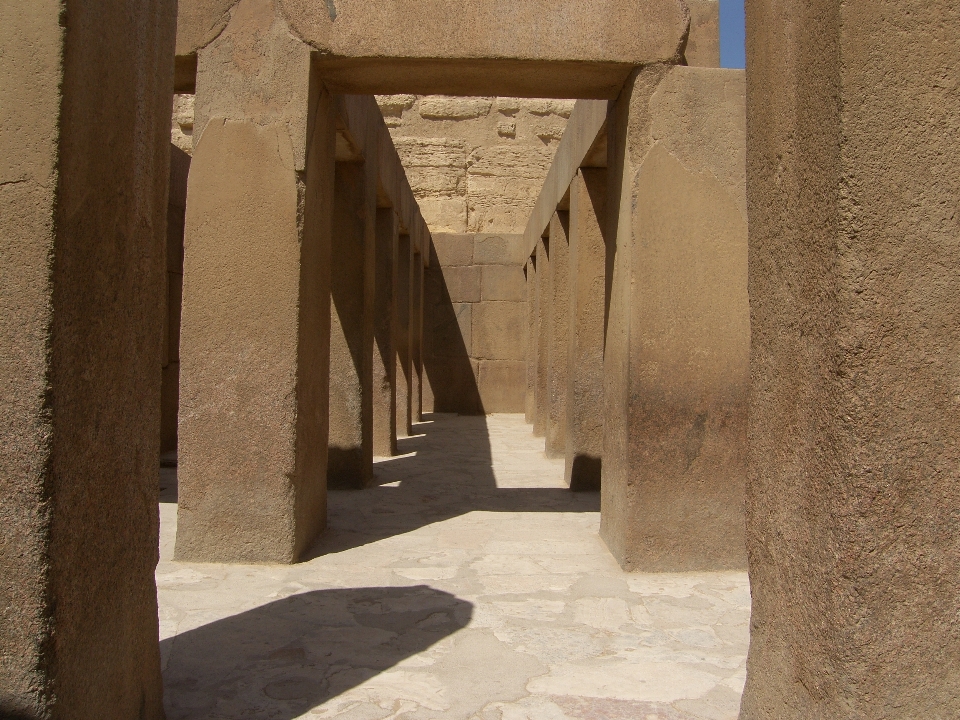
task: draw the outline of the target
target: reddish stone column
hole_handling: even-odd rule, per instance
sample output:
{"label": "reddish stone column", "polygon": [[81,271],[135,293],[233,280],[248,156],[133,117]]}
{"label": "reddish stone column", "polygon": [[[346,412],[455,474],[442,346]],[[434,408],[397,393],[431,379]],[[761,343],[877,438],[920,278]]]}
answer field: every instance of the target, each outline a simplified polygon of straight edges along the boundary
{"label": "reddish stone column", "polygon": [[376,244],[376,273],[374,311],[374,328],[375,346],[373,352],[373,419],[374,455],[386,457],[393,456],[397,451],[396,435],[397,431],[397,392],[396,388],[397,364],[395,357],[396,310],[397,262],[399,250],[399,223],[394,207],[377,209]]}
{"label": "reddish stone column", "polygon": [[569,324],[567,378],[565,481],[574,490],[594,490],[600,487],[603,444],[603,355],[605,320],[605,267],[607,255],[605,236],[607,169],[583,168],[576,175],[570,189]]}
{"label": "reddish stone column", "polygon": [[[330,309],[330,244],[336,124],[332,99],[311,72],[311,49],[295,39],[280,19],[265,11],[235,13],[222,34],[198,53],[196,142],[188,186],[182,323],[179,434],[179,499],[176,556],[179,560],[214,562],[295,562],[325,527],[328,420]],[[260,55],[235,54],[236,43],[247,43],[252,35],[263,38]]]}
{"label": "reddish stone column", "polygon": [[163,717],[155,573],[158,556],[158,497],[165,232],[167,203],[176,4],[164,2],[123,3],[37,2],[0,6],[0,270],[0,674],[0,715],[6,718],[78,718],[158,720]]}
{"label": "reddish stone column", "polygon": [[415,252],[412,267],[412,275],[413,281],[411,291],[412,296],[411,317],[411,376],[412,380],[411,401],[411,421],[418,424],[422,419],[423,397],[423,366],[422,362],[424,291],[424,268],[421,254]]}
{"label": "reddish stone column", "polygon": [[400,234],[398,245],[398,252],[396,296],[397,300],[397,333],[395,337],[396,357],[396,404],[397,410],[396,429],[398,438],[410,437],[412,431],[412,420],[411,401],[412,397],[411,352],[412,277],[413,273],[412,269],[413,257],[411,238],[408,234]]}
{"label": "reddish stone column", "polygon": [[539,326],[538,322],[539,318],[537,278],[535,259],[528,258],[524,270],[525,274],[527,303],[526,310],[527,319],[525,339],[526,377],[525,412],[525,419],[527,423],[533,424],[536,414],[537,348],[538,344]]}
{"label": "reddish stone column", "polygon": [[551,294],[551,278],[548,247],[549,239],[541,238],[536,247],[537,309],[537,339],[535,401],[535,410],[533,434],[538,437],[545,437],[549,410],[547,385],[548,371],[548,356],[549,298]]}
{"label": "reddish stone column", "polygon": [[[330,420],[327,474],[329,488],[363,488],[372,477],[373,441],[373,381],[375,262],[377,182],[377,157],[368,157],[362,162],[337,162],[336,167],[331,255],[335,271],[331,273],[330,390],[329,408]],[[366,143],[367,152],[375,155],[375,143]]]}
{"label": "reddish stone column", "polygon": [[565,457],[566,435],[567,364],[569,351],[567,345],[569,325],[569,247],[568,240],[569,216],[567,212],[558,211],[551,220],[549,247],[549,292],[546,310],[547,326],[547,345],[546,349],[547,363],[547,411],[545,443],[545,452],[548,457]]}

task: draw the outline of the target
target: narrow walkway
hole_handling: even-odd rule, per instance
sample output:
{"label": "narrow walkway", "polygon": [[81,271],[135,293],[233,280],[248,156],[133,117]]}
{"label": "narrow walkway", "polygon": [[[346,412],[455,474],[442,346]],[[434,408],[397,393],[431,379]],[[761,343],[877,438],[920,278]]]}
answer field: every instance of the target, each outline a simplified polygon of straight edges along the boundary
{"label": "narrow walkway", "polygon": [[563,462],[543,458],[542,440],[533,438],[521,415],[475,418],[438,415],[417,426],[420,436],[400,441],[402,456],[376,462],[377,486],[363,491],[330,493],[330,528],[307,562],[294,566],[228,566],[171,562],[175,529],[175,477],[170,470],[162,477],[161,560],[157,572],[167,720],[186,718],[340,718],[344,720],[600,720],[732,720],[737,717],[748,640],[749,594],[745,572],[668,575],[623,574],[599,538],[599,495],[571,493],[562,486]]}

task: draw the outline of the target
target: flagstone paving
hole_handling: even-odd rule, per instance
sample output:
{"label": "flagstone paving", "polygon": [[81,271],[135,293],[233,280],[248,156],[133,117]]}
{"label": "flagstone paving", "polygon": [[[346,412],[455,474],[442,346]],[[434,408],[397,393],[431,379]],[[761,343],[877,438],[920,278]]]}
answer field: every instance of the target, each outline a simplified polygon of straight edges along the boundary
{"label": "flagstone paving", "polygon": [[745,675],[750,603],[747,573],[624,574],[599,539],[599,494],[570,492],[563,486],[563,461],[544,458],[543,445],[518,414],[471,417],[435,415],[417,426],[418,437],[400,440],[401,456],[376,460],[376,485],[366,490],[329,493],[329,529],[304,562],[294,566],[215,565],[172,562],[176,517],[174,468],[161,470],[161,560],[157,570],[167,720],[214,718],[385,720],[618,720],[723,720],[736,718]]}

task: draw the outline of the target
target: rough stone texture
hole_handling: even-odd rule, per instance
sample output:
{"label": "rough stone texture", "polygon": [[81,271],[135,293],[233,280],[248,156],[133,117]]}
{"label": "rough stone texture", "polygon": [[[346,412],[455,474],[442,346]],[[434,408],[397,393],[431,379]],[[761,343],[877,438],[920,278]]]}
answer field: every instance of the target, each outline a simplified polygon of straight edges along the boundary
{"label": "rough stone texture", "polygon": [[415,423],[421,420],[423,409],[423,319],[424,295],[424,267],[420,254],[415,254],[413,264],[411,332],[411,374],[412,382],[411,421]]}
{"label": "rough stone texture", "polygon": [[523,272],[516,264],[518,248],[522,246],[522,235],[438,234],[435,239],[436,252],[425,272],[424,305],[424,379],[425,406],[428,411],[465,413],[518,412],[523,410],[526,379],[513,371],[514,365],[496,362],[488,365],[483,378],[484,361],[523,361],[526,304]]}
{"label": "rough stone texture", "polygon": [[176,517],[173,503],[161,504],[163,544],[158,579],[167,719],[198,720],[214,717],[318,717],[385,718],[396,715],[414,720],[635,720],[733,720],[737,717],[748,637],[750,598],[746,572],[624,575],[597,537],[597,494],[568,492],[563,483],[563,462],[546,459],[521,416],[459,417],[436,415],[415,429],[419,437],[400,442],[407,455],[376,463],[379,485],[357,492],[331,492],[329,529],[310,561],[294,567],[187,565],[170,561]]}
{"label": "rough stone texture", "polygon": [[750,216],[750,293],[752,320],[752,383],[749,430],[748,538],[755,616],[742,718],[944,718],[956,716],[960,692],[957,578],[960,574],[958,404],[960,217],[960,96],[958,90],[960,6],[947,0],[783,4],[763,0],[748,4],[748,196]]}
{"label": "rough stone texture", "polygon": [[193,134],[195,103],[195,94],[174,94],[171,128],[171,143],[179,149],[188,155],[192,155],[193,149]]}
{"label": "rough stone texture", "polygon": [[637,72],[617,104],[608,128],[617,232],[605,358],[605,398],[601,535],[625,569],[659,571],[737,568],[745,566],[744,527],[745,443],[750,331],[746,288],[747,266],[744,163],[745,152],[744,77],[742,71],[679,67],[652,67]]}
{"label": "rough stone texture", "polygon": [[397,262],[399,238],[399,227],[397,215],[393,207],[377,208],[376,244],[375,259],[376,266],[374,312],[373,393],[373,451],[375,456],[388,457],[395,455],[397,451],[396,422],[396,368],[394,338],[396,330],[396,310]]}
{"label": "rough stone texture", "polygon": [[400,234],[398,243],[397,298],[397,333],[395,337],[396,361],[396,374],[397,438],[410,437],[412,418],[411,404],[412,400],[411,355],[412,274],[413,266],[413,253],[411,239],[408,234]]}
{"label": "rough stone texture", "polygon": [[720,68],[719,23],[719,0],[685,0],[690,12],[690,30],[684,53],[684,58],[689,66]]}
{"label": "rough stone texture", "polygon": [[[492,0],[455,4],[442,0],[401,0],[387,4],[346,2],[339,0],[277,0],[271,12],[283,17],[294,35],[317,51],[317,62],[332,90],[355,94],[407,92],[485,97],[497,92],[527,97],[614,97],[633,66],[679,59],[689,20],[687,6],[674,0],[607,0],[600,9],[576,0],[546,0],[506,4]],[[181,0],[176,55],[189,57],[210,42],[238,12],[233,0]]]}
{"label": "rough stone texture", "polygon": [[0,716],[20,720],[58,717],[162,719],[155,572],[158,545],[157,480],[160,422],[165,230],[168,186],[175,4],[163,1],[134,4],[36,1],[0,5],[0,401]]}
{"label": "rough stone texture", "polygon": [[603,374],[606,303],[607,225],[607,169],[582,168],[574,179],[570,190],[569,309],[566,404],[565,481],[573,490],[600,489],[603,443]]}
{"label": "rough stone texture", "polygon": [[502,97],[473,98],[398,96],[378,96],[378,100],[427,223],[434,233],[516,233],[522,231],[545,178],[574,104],[571,100],[543,100]]}
{"label": "rough stone texture", "polygon": [[331,303],[329,393],[329,429],[327,475],[327,487],[361,488],[372,479],[373,439],[373,385],[375,262],[376,241],[377,159],[374,154],[363,162],[337,162],[335,178],[333,224],[331,239]]}
{"label": "rough stone texture", "polygon": [[541,237],[536,245],[537,291],[537,316],[536,323],[538,334],[536,346],[537,352],[535,360],[536,370],[535,401],[535,413],[532,433],[537,437],[545,437],[549,411],[548,390],[548,344],[549,304],[552,291],[551,286],[551,274],[549,264],[548,241]]}
{"label": "rough stone texture", "polygon": [[567,403],[567,374],[569,322],[570,313],[569,292],[569,213],[557,211],[550,225],[549,248],[549,292],[545,314],[546,330],[546,350],[547,376],[546,381],[547,403],[547,414],[545,432],[545,451],[548,457],[564,457],[566,452]]}
{"label": "rough stone texture", "polygon": [[535,261],[532,257],[527,262],[525,266],[526,293],[527,305],[526,309],[527,321],[526,343],[525,348],[527,369],[526,374],[525,419],[532,426],[536,415],[537,349],[539,333],[538,280]]}
{"label": "rough stone texture", "polygon": [[179,399],[179,346],[183,277],[183,245],[188,173],[190,165],[190,155],[175,145],[170,146],[170,179],[167,211],[166,252],[166,312],[164,316],[163,341],[163,361],[161,399],[161,453],[175,452],[177,448],[177,426]]}

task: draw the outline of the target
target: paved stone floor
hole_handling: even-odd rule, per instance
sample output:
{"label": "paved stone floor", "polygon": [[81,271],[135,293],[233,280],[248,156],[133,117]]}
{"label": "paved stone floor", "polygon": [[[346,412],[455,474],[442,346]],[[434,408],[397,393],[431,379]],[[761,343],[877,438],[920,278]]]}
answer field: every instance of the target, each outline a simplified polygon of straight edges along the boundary
{"label": "paved stone floor", "polygon": [[175,531],[175,470],[162,470],[161,559],[157,572],[167,718],[291,718],[522,720],[606,719],[675,720],[736,718],[744,679],[750,602],[745,572],[651,575],[622,573],[598,536],[599,498],[597,493],[574,494],[562,487],[563,462],[547,459],[520,415],[474,418],[438,415],[417,426],[419,436],[401,441],[402,456],[376,462],[376,486],[363,491],[330,493],[330,528],[306,562],[295,566],[228,566],[171,562]]}

